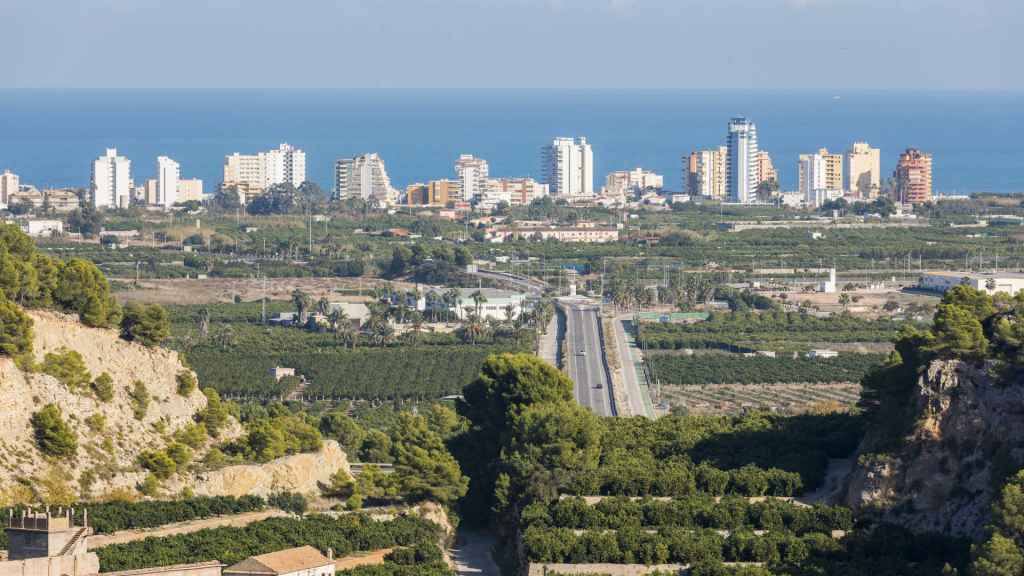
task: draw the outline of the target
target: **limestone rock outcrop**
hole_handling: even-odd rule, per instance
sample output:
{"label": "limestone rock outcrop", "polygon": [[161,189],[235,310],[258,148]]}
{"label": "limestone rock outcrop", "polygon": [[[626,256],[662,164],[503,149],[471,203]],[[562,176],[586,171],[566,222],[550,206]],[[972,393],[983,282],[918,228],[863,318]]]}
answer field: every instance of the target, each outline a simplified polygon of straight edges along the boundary
{"label": "limestone rock outcrop", "polygon": [[879,447],[892,444],[870,430],[858,451],[857,461],[848,477],[843,503],[859,510],[876,510],[884,519],[917,531],[934,531],[972,537],[981,536],[989,516],[992,499],[1005,475],[1015,472],[1017,464],[1024,463],[1024,387],[1021,382],[1002,382],[989,373],[991,366],[976,366],[956,360],[933,361],[919,377],[914,389],[912,413],[915,418],[911,434],[899,441],[896,449]]}

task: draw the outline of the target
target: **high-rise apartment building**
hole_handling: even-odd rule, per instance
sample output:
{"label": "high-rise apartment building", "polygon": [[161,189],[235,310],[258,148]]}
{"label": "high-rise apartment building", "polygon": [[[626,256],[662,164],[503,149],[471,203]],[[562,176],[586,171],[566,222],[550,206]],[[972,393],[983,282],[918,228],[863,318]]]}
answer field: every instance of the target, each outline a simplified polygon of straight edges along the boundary
{"label": "high-rise apartment building", "polygon": [[869,199],[878,197],[880,189],[880,152],[878,148],[873,148],[863,142],[855,142],[846,153],[846,168],[847,178],[846,189],[860,198]]}
{"label": "high-rise apartment building", "polygon": [[640,190],[649,189],[661,189],[665,186],[663,176],[639,167],[633,170],[612,172],[607,175],[604,194],[610,197],[617,197],[633,193]]}
{"label": "high-rise apartment building", "polygon": [[590,197],[594,195],[593,182],[593,153],[590,145],[585,138],[572,138],[558,137],[551,144],[543,147],[541,153],[541,183],[548,184],[552,195],[570,198],[579,197]]}
{"label": "high-rise apartment building", "polygon": [[118,156],[116,148],[106,149],[106,154],[94,161],[92,169],[91,186],[91,192],[92,204],[94,208],[109,208],[126,207],[130,200],[131,189],[130,160],[122,156]]}
{"label": "high-rise apartment building", "polygon": [[[821,190],[828,191],[831,196],[841,194],[843,187],[843,160],[842,155],[829,153],[826,148],[821,148],[816,154],[800,154],[799,161],[798,189],[807,199],[806,190]],[[813,174],[814,180],[809,182],[805,181],[809,171],[804,169],[810,165],[804,161],[813,157],[815,162],[820,160],[822,168]]]}
{"label": "high-rise apartment building", "polygon": [[743,117],[736,117],[729,120],[726,145],[727,149],[725,163],[725,187],[728,200],[737,203],[751,203],[757,200],[756,193],[758,185],[758,146],[756,126],[753,122]]}
{"label": "high-rise apartment building", "polygon": [[468,154],[461,154],[455,164],[456,178],[460,184],[464,200],[471,201],[477,200],[487,192],[489,173],[489,169],[487,161]]}
{"label": "high-rise apartment building", "polygon": [[778,175],[771,158],[768,152],[760,149],[757,156],[758,178],[758,184],[769,182],[773,182],[778,183]]}
{"label": "high-rise apartment building", "polygon": [[18,175],[13,173],[9,170],[5,170],[0,176],[0,208],[8,208],[10,195],[18,192],[20,184],[20,180]]}
{"label": "high-rise apartment building", "polygon": [[335,164],[335,170],[334,193],[336,198],[343,199],[350,198],[373,199],[382,204],[389,204],[395,201],[397,193],[392,186],[383,161],[376,153],[370,153],[350,158],[338,159]]}
{"label": "high-rise apartment building", "polygon": [[178,187],[180,179],[180,165],[175,161],[165,156],[159,156],[157,159],[157,191],[155,204],[167,208],[172,207],[177,200]]}
{"label": "high-rise apartment building", "polygon": [[288,183],[296,187],[300,186],[306,179],[306,167],[305,152],[286,143],[282,143],[278,149],[251,155],[233,154],[225,157],[223,183],[224,188],[237,188],[242,192],[245,200],[260,194],[273,185]]}
{"label": "high-rise apartment building", "polygon": [[722,200],[725,196],[725,162],[727,150],[725,146],[716,149],[693,151],[686,161],[687,174],[685,191],[692,196],[700,196]]}
{"label": "high-rise apartment building", "polygon": [[894,173],[896,202],[915,204],[930,202],[932,198],[932,171],[933,163],[931,154],[923,153],[913,148],[909,148],[900,155],[897,167]]}
{"label": "high-rise apartment building", "polygon": [[830,198],[830,189],[828,185],[828,177],[827,162],[825,156],[821,154],[800,154],[798,163],[799,179],[798,190],[807,206],[819,207]]}

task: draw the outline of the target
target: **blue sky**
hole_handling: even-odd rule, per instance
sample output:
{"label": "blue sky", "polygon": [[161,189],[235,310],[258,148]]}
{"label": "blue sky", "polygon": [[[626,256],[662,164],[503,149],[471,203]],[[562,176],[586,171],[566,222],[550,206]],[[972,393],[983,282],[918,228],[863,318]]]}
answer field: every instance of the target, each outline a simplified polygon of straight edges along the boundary
{"label": "blue sky", "polygon": [[1024,33],[1024,0],[7,0],[0,0],[0,22],[6,22],[0,38],[0,88],[463,88],[900,89],[1024,89]]}

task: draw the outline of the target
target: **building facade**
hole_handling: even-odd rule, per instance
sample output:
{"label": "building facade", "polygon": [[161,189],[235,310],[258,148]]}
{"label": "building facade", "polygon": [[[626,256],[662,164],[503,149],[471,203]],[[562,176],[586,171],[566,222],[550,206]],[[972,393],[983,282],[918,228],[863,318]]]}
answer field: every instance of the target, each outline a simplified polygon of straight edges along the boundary
{"label": "building facade", "polygon": [[456,288],[454,298],[445,296],[450,290],[440,289],[431,289],[427,291],[432,295],[428,298],[426,293],[417,303],[417,309],[442,314],[450,310],[454,313],[455,317],[461,320],[475,314],[481,319],[507,320],[510,312],[512,318],[516,318],[524,312],[526,304],[526,295],[521,293],[491,288]]}
{"label": "building facade", "polygon": [[901,154],[894,175],[896,201],[906,204],[918,204],[930,202],[932,198],[932,154],[923,153],[913,148],[909,148]]}
{"label": "building facade", "polygon": [[306,161],[304,151],[282,142],[278,149],[250,155],[235,153],[225,157],[223,173],[223,188],[237,188],[242,194],[244,202],[262,193],[271,186],[286,183],[298,188],[306,179]]}
{"label": "building facade", "polygon": [[[842,192],[843,188],[843,156],[839,154],[832,154],[825,148],[821,148],[816,154],[800,154],[799,159],[799,165],[801,169],[798,176],[798,190],[806,194],[806,190],[824,190]],[[804,161],[812,157],[816,158],[815,163],[820,162],[820,170],[813,173],[814,182],[805,182],[808,172],[804,168]]]}
{"label": "building facade", "polygon": [[9,197],[18,191],[20,184],[20,180],[18,175],[13,173],[9,170],[5,170],[0,176],[0,209],[4,209],[8,207]]}
{"label": "building facade", "polygon": [[768,152],[760,149],[757,156],[758,178],[758,184],[774,182],[777,186],[778,182],[778,175],[771,158]]}
{"label": "building facade", "polygon": [[846,151],[846,190],[862,199],[869,199],[876,198],[880,191],[880,152],[879,148],[873,148],[864,142],[856,142]]}
{"label": "building facade", "polygon": [[368,153],[351,158],[338,159],[335,164],[334,196],[339,199],[358,198],[365,200],[375,200],[382,204],[392,204],[395,200],[398,194],[392,186],[383,161],[377,153]]}
{"label": "building facade", "polygon": [[534,200],[549,195],[548,185],[539,183],[532,178],[524,177],[508,178],[490,179],[488,183],[488,195],[505,199],[512,206],[520,206],[527,205]]}
{"label": "building facade", "polygon": [[727,133],[725,167],[725,180],[726,196],[729,201],[743,204],[755,202],[757,198],[756,193],[758,185],[758,144],[756,126],[753,122],[744,117],[735,117],[730,120]]}
{"label": "building facade", "polygon": [[126,158],[117,154],[116,148],[106,149],[105,155],[100,157],[93,162],[91,182],[91,195],[93,207],[99,209],[110,209],[120,207],[125,207],[130,203],[131,187],[131,162]]}
{"label": "building facade", "polygon": [[454,180],[435,180],[428,183],[418,183],[410,185],[406,189],[406,205],[413,205],[445,206],[461,194],[459,183]]}
{"label": "building facade", "polygon": [[558,137],[551,144],[543,147],[541,153],[541,183],[547,184],[552,195],[569,198],[594,196],[593,179],[593,151],[586,138],[574,138]]}
{"label": "building facade", "polygon": [[954,286],[963,285],[968,286],[991,295],[1000,292],[1013,295],[1024,289],[1024,274],[1009,272],[990,272],[986,273],[945,271],[930,271],[922,274],[919,278],[918,285],[920,289],[943,293]]}
{"label": "building facade", "polygon": [[171,208],[177,200],[178,189],[180,178],[180,165],[175,161],[165,156],[158,156],[157,161],[156,196],[154,204],[162,207],[166,209]]}
{"label": "building facade", "polygon": [[201,201],[203,197],[203,182],[201,179],[193,178],[191,179],[179,179],[177,189],[177,202]]}
{"label": "building facade", "polygon": [[459,157],[454,166],[457,180],[461,187],[463,200],[470,201],[477,201],[488,191],[489,167],[487,161],[468,154],[464,154]]}
{"label": "building facade", "polygon": [[688,172],[686,180],[686,191],[692,196],[701,196],[720,200],[725,198],[725,165],[727,150],[725,146],[714,149],[693,151],[686,163]]}
{"label": "building facade", "polygon": [[68,213],[80,208],[80,199],[78,193],[73,189],[61,188],[63,189],[47,189],[42,192],[47,206],[54,211],[60,213]]}
{"label": "building facade", "polygon": [[662,189],[665,185],[663,176],[639,167],[633,170],[612,172],[607,175],[604,191],[605,196],[622,196],[646,189]]}

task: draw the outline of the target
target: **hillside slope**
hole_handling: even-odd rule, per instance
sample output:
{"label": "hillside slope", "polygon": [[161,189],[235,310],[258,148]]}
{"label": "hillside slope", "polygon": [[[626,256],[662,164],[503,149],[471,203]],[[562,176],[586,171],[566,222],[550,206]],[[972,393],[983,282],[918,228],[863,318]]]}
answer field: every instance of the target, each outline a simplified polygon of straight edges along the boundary
{"label": "hillside slope", "polygon": [[912,432],[894,445],[877,430],[869,433],[860,447],[857,461],[848,479],[844,503],[859,510],[877,510],[885,519],[917,531],[934,531],[977,538],[984,533],[993,498],[1008,475],[1015,472],[1024,457],[1024,386],[994,380],[987,370],[959,360],[934,360],[919,376],[908,407],[913,423]]}
{"label": "hillside slope", "polygon": [[[191,423],[195,414],[206,407],[207,398],[196,389],[186,397],[177,393],[176,376],[186,369],[175,352],[160,348],[149,348],[120,339],[116,331],[84,327],[72,316],[46,311],[28,311],[34,322],[34,356],[40,363],[47,353],[65,348],[79,352],[93,379],[106,371],[113,379],[114,396],[110,402],[102,402],[87,392],[70,390],[54,377],[40,373],[24,373],[8,358],[0,357],[0,489],[9,488],[20,481],[23,485],[44,490],[73,490],[77,496],[100,496],[117,488],[133,488],[145,475],[136,462],[141,451],[165,446],[174,432]],[[59,405],[65,419],[77,434],[79,446],[77,456],[70,461],[56,461],[44,457],[37,449],[30,421],[32,415],[48,403]],[[135,417],[129,393],[136,381],[143,382],[151,398],[142,420]],[[103,431],[92,429],[85,421],[95,415],[102,415],[106,422]],[[233,437],[241,432],[234,420],[222,437]]]}

